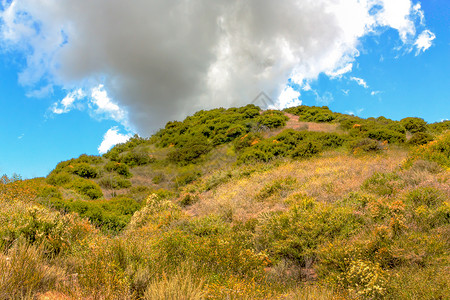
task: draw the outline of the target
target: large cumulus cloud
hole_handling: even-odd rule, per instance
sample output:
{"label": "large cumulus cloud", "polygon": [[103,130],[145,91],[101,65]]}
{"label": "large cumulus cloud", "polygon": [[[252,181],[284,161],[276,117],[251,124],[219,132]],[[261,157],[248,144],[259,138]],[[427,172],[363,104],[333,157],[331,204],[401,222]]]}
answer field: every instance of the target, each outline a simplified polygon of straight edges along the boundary
{"label": "large cumulus cloud", "polygon": [[26,65],[19,78],[21,84],[33,87],[57,85],[71,91],[81,89],[92,91],[101,86],[112,100],[128,113],[129,121],[141,134],[148,134],[169,120],[179,118],[198,109],[249,103],[261,90],[275,99],[282,93],[289,78],[302,87],[322,73],[335,77],[351,71],[354,60],[359,55],[358,48],[361,37],[389,27],[397,30],[402,44],[412,49],[415,45],[426,51],[422,43],[417,43],[416,24],[423,22],[423,14],[419,4],[406,0],[213,0],[11,0],[4,0],[1,15],[2,46],[8,51],[20,51],[26,56]]}

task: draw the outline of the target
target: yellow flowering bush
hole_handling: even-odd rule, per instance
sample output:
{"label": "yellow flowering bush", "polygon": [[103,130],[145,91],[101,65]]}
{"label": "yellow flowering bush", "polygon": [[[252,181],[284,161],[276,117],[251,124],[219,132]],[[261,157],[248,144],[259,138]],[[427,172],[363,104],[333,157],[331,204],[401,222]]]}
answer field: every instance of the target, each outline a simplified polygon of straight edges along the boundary
{"label": "yellow flowering bush", "polygon": [[348,291],[350,295],[367,299],[380,299],[386,294],[387,276],[386,272],[382,269],[378,263],[374,263],[358,259],[359,260],[351,261],[348,269],[340,279],[343,287]]}

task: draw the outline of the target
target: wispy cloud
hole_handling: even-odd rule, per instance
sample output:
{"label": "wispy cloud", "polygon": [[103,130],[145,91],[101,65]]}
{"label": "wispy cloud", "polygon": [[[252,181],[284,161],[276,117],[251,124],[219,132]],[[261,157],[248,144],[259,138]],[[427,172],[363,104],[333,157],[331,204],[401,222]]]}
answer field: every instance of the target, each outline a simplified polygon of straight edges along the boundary
{"label": "wispy cloud", "polygon": [[353,65],[354,64],[350,63],[345,66],[339,69],[334,71],[330,71],[326,72],[326,75],[330,77],[332,79],[339,78],[343,75],[352,71]]}
{"label": "wispy cloud", "polygon": [[347,114],[355,116],[359,116],[364,110],[364,108],[359,108],[361,109],[357,109],[356,111],[346,111]]}
{"label": "wispy cloud", "polygon": [[43,98],[48,96],[53,93],[53,86],[52,84],[48,84],[38,89],[33,90],[26,93],[26,96],[30,98]]}
{"label": "wispy cloud", "polygon": [[381,91],[372,91],[371,94],[371,96],[375,96],[381,93]]}
{"label": "wispy cloud", "polygon": [[369,87],[364,79],[356,77],[350,77],[350,80],[354,81],[359,85],[367,89],[368,87],[369,89]]}
{"label": "wispy cloud", "polygon": [[[50,109],[55,114],[64,114],[69,112],[73,109],[77,107],[76,102],[77,101],[84,99],[86,95],[82,89],[77,89],[75,90],[70,92],[59,102],[55,102]],[[80,107],[79,105],[78,108]]]}

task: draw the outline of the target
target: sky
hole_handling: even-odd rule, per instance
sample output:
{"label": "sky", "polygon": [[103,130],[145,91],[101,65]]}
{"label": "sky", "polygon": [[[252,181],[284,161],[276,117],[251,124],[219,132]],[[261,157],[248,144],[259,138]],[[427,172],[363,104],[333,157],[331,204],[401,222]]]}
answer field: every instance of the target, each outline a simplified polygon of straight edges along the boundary
{"label": "sky", "polygon": [[198,110],[245,105],[252,102],[259,93],[264,92],[273,100],[273,107],[280,108],[296,105],[328,106],[334,111],[352,114],[365,118],[383,116],[396,120],[412,116],[422,118],[431,123],[450,119],[450,2],[446,0],[417,1],[413,0],[180,0],[0,0],[0,174],[18,174],[25,178],[45,176],[60,162],[83,154],[98,155],[136,134],[147,137],[172,120],[180,120]]}

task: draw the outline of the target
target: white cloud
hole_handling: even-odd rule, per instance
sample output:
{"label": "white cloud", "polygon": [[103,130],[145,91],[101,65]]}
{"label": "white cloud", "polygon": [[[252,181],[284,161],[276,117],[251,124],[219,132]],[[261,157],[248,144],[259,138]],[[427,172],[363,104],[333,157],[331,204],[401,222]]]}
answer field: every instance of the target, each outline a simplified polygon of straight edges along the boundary
{"label": "white cloud", "polygon": [[424,26],[425,24],[425,18],[424,13],[421,7],[421,5],[420,3],[416,3],[413,7],[413,12],[419,17],[420,23],[420,24]]}
{"label": "white cloud", "polygon": [[405,43],[413,36],[415,35],[415,25],[413,21],[416,13],[421,10],[419,8],[415,10],[412,8],[412,4],[410,0],[383,0],[379,1],[382,6],[380,13],[376,15],[377,21],[380,25],[389,27],[393,28],[397,30],[402,41]]}
{"label": "white cloud", "polygon": [[349,95],[350,90],[346,89],[348,90],[341,89],[343,90],[341,90],[343,94],[347,96],[348,95]]}
{"label": "white cloud", "polygon": [[424,30],[418,37],[415,43],[413,44],[417,47],[416,56],[421,52],[425,52],[426,50],[432,46],[432,41],[436,38],[435,34],[428,30]]}
{"label": "white cloud", "polygon": [[116,127],[111,127],[105,134],[102,142],[98,148],[99,154],[103,154],[105,153],[110,149],[117,144],[124,143],[128,141],[132,136],[131,134],[121,134],[119,133],[119,129]]}
{"label": "white cloud", "polygon": [[330,71],[326,73],[331,79],[343,77],[341,76],[347,73],[352,71],[353,65],[351,62],[344,67],[335,71]]}
{"label": "white cloud", "polygon": [[295,90],[291,87],[286,87],[282,92],[278,98],[278,102],[281,107],[289,107],[298,106],[302,104],[302,102],[299,98],[301,94],[297,91]]}
{"label": "white cloud", "polygon": [[305,82],[302,87],[302,90],[305,91],[311,91],[312,89],[312,88],[308,82]]}
{"label": "white cloud", "polygon": [[367,89],[368,87],[369,89],[369,87],[364,79],[356,77],[350,77],[350,80],[354,81],[359,85]]}
{"label": "white cloud", "polygon": [[381,93],[381,91],[372,91],[371,94],[371,96],[375,96]]}
{"label": "white cloud", "polygon": [[115,103],[111,99],[105,89],[103,85],[98,86],[93,88],[91,92],[91,102],[93,106],[93,113],[96,118],[105,118],[114,120],[121,123],[126,126],[127,122],[127,116],[126,112]]}
{"label": "white cloud", "polygon": [[129,128],[128,120],[126,111],[113,102],[104,88],[104,86],[100,84],[90,90],[90,94],[89,97],[83,89],[77,89],[68,93],[61,101],[53,104],[50,109],[53,114],[62,114],[67,113],[74,109],[82,110],[88,107],[91,117],[98,120],[108,119],[116,121]]}
{"label": "white cloud", "polygon": [[[269,97],[276,99],[284,92],[289,78],[302,89],[307,83],[312,82],[322,73],[336,78],[350,72],[359,54],[361,39],[368,34],[383,32],[387,27],[397,30],[404,47],[411,47],[417,42],[418,49],[424,51],[428,44],[416,37],[416,28],[423,20],[421,8],[410,0],[289,0],[282,1],[264,0],[199,0],[195,1],[135,0],[131,6],[128,1],[92,0],[12,0],[3,2],[6,8],[0,12],[0,30],[2,47],[8,51],[20,51],[26,58],[26,65],[19,76],[19,82],[30,87],[47,83],[69,90],[83,89],[91,98],[86,106],[94,117],[107,115],[115,120],[129,119],[142,135],[149,134],[169,120],[178,119],[201,108],[241,105],[250,102],[260,91],[266,91]],[[64,113],[75,107],[58,103],[53,108],[54,113]],[[105,85],[94,97],[91,92],[101,84]]]}
{"label": "white cloud", "polygon": [[363,108],[359,108],[361,109],[357,109],[356,112],[352,111],[346,111],[347,114],[355,116],[359,116],[364,110]]}
{"label": "white cloud", "polygon": [[60,102],[57,102],[52,105],[51,110],[54,114],[62,114],[70,112],[72,109],[76,107],[75,102],[84,98],[85,94],[82,89],[78,89],[68,93]]}

